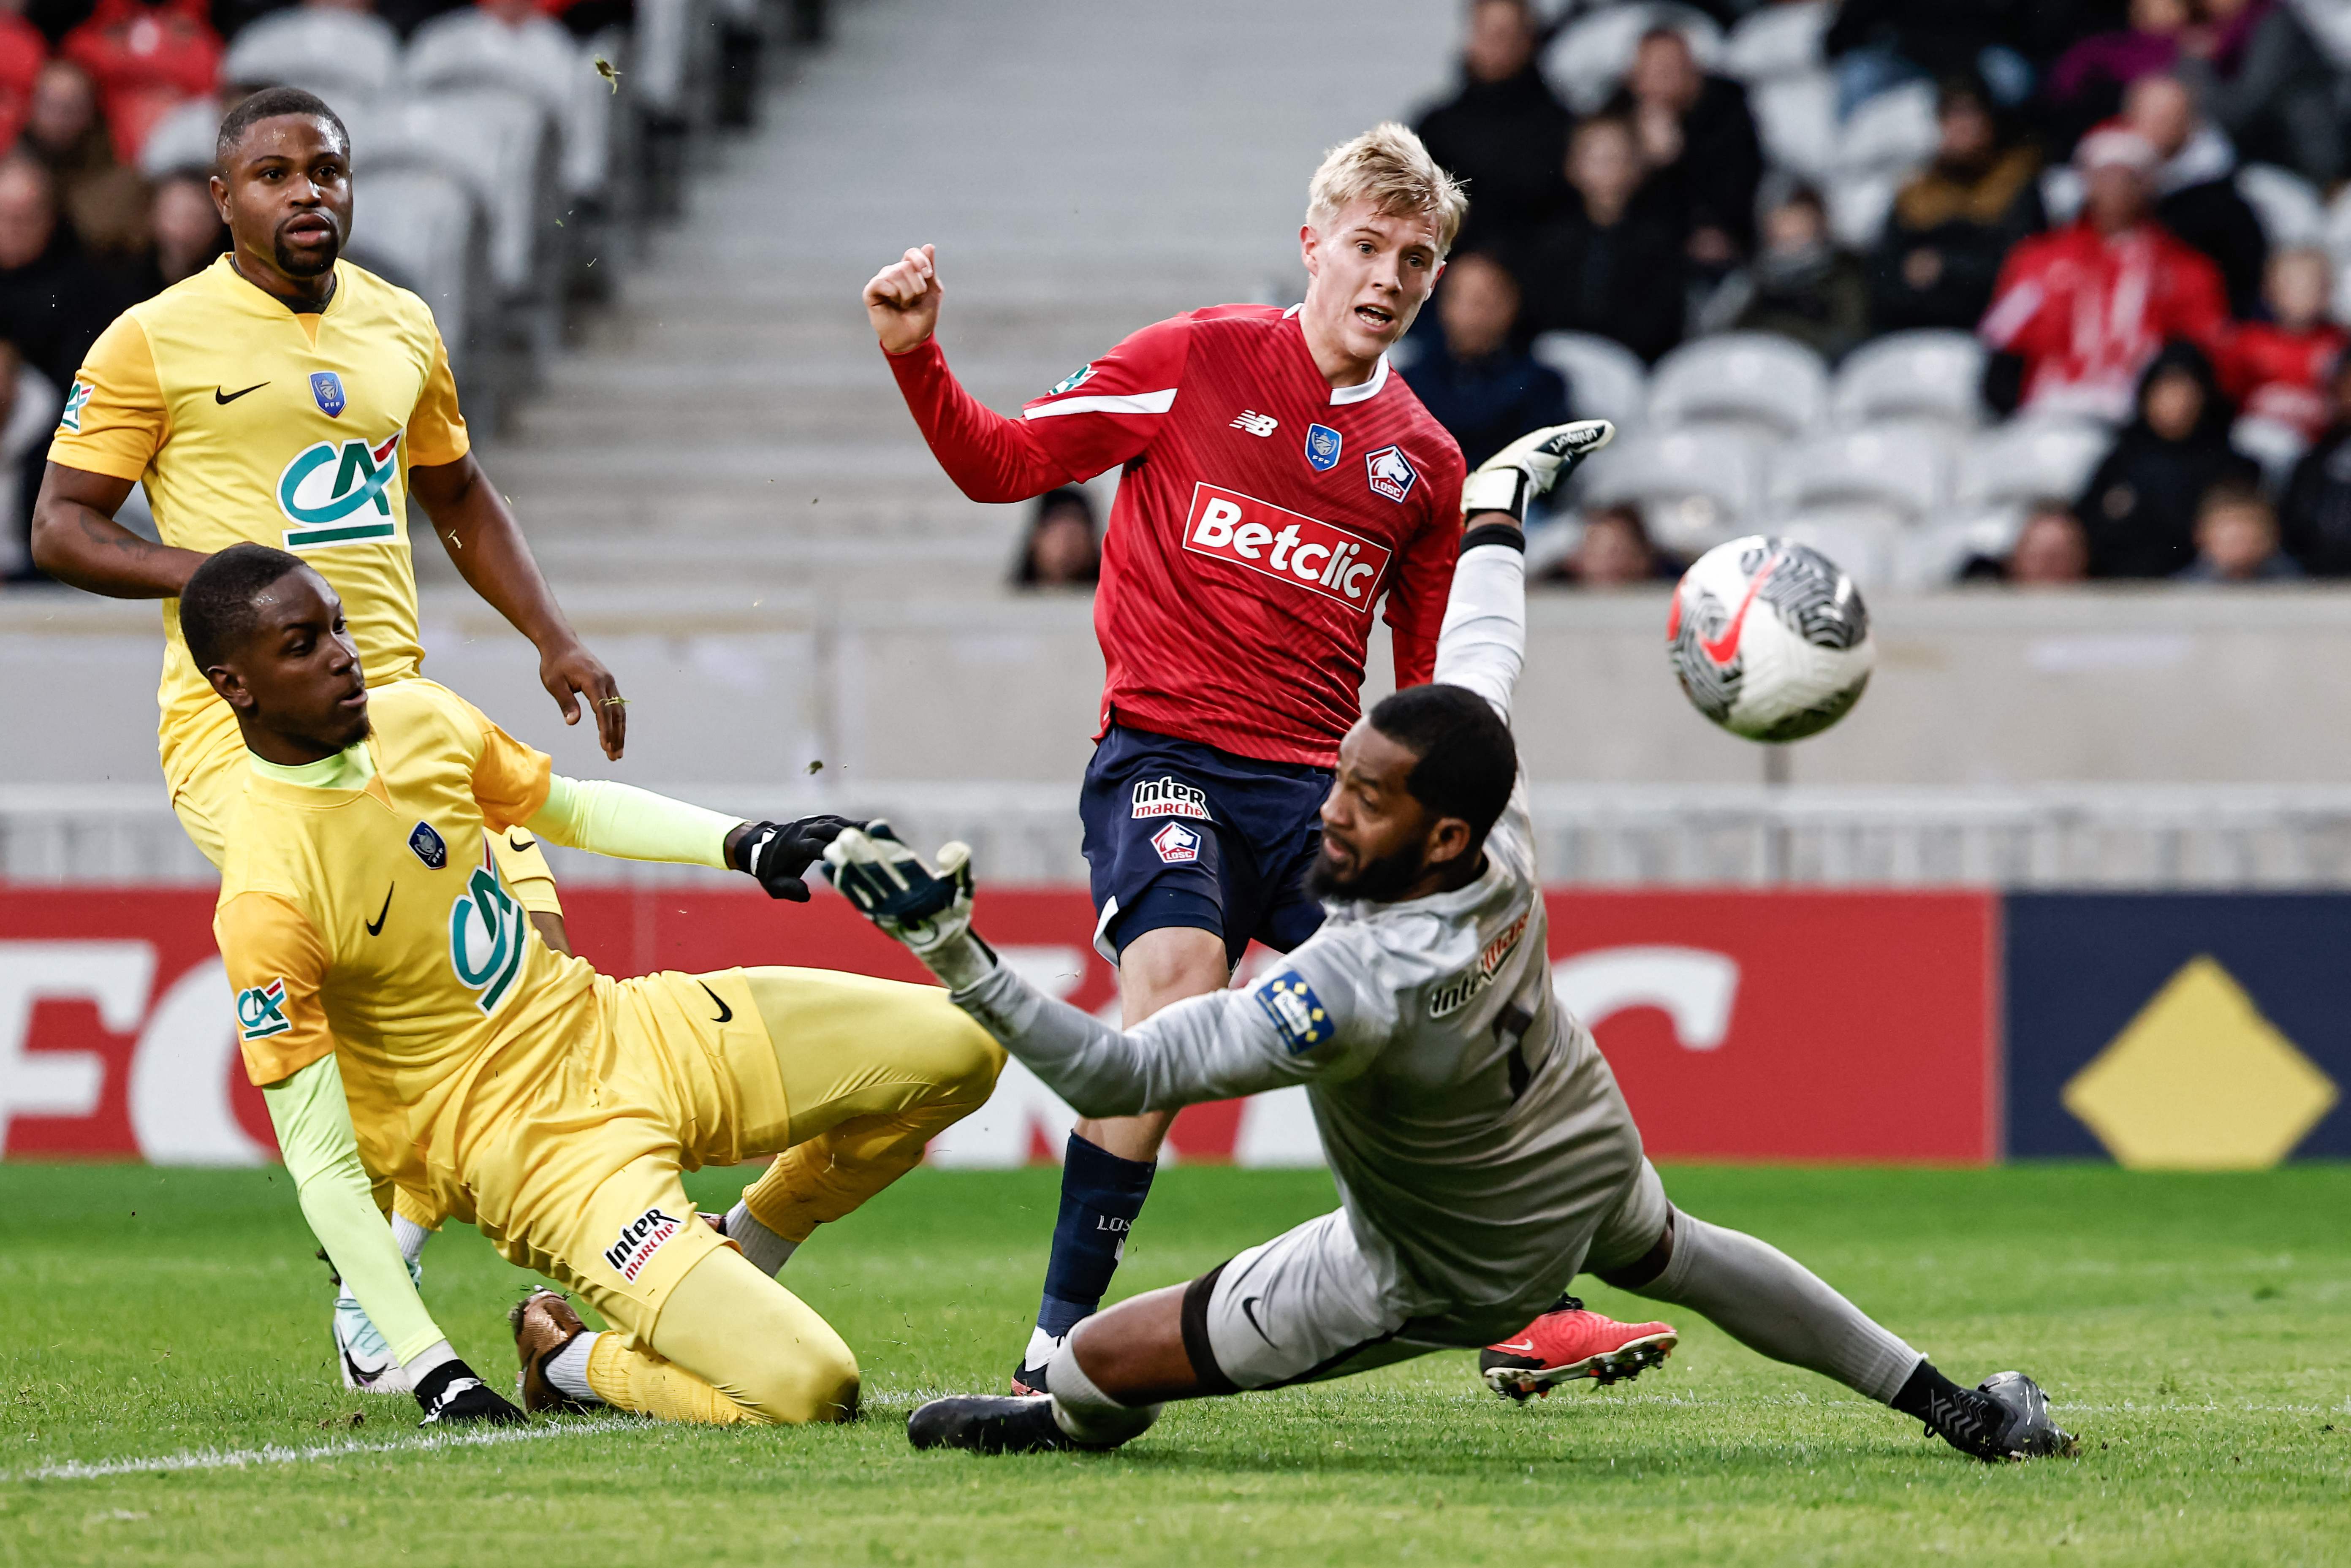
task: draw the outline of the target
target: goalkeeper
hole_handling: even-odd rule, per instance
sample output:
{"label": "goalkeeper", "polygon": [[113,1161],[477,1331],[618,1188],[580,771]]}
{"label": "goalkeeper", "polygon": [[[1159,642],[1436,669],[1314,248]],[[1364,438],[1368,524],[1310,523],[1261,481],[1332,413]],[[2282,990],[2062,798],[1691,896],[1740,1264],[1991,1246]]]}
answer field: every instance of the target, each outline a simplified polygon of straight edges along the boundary
{"label": "goalkeeper", "polygon": [[1083,1114],[1132,1114],[1302,1083],[1310,1093],[1343,1207],[1244,1252],[1191,1282],[1133,1298],[1081,1323],[1051,1357],[1044,1396],[934,1399],[909,1418],[914,1446],[1019,1450],[1116,1447],[1146,1430],[1164,1403],[1345,1375],[1447,1347],[1477,1347],[1523,1325],[1586,1269],[1622,1289],[1696,1310],[1760,1353],[1817,1371],[1919,1420],[1961,1450],[1986,1459],[2053,1453],[2068,1445],[2031,1379],[2011,1372],[1964,1389],[1796,1262],[1761,1241],[1674,1210],[1604,1058],[1553,996],[1531,823],[1508,716],[1524,646],[1522,507],[1563,465],[1608,439],[1603,421],[1541,431],[1499,454],[1464,486],[1469,517],[1437,652],[1436,681],[1383,700],[1343,740],[1310,885],[1329,912],[1321,930],[1251,988],[1183,999],[1125,1033],[1034,990],[973,934],[968,852],[950,844],[935,876],[883,831],[847,831],[825,851],[838,885],[949,986],[955,1001]]}

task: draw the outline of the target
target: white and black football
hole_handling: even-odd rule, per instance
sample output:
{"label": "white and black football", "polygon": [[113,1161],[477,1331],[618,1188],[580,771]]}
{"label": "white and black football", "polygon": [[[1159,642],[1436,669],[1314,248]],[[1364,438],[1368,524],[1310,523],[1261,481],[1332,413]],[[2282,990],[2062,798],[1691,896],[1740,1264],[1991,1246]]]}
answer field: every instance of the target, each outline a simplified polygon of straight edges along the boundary
{"label": "white and black football", "polygon": [[1689,701],[1705,716],[1730,732],[1761,742],[1787,742],[1815,734],[1835,723],[1858,701],[1873,672],[1875,653],[1867,612],[1855,583],[1829,559],[1808,546],[1766,536],[1749,536],[1714,547],[1689,567],[1676,589],[1667,626],[1670,662]]}

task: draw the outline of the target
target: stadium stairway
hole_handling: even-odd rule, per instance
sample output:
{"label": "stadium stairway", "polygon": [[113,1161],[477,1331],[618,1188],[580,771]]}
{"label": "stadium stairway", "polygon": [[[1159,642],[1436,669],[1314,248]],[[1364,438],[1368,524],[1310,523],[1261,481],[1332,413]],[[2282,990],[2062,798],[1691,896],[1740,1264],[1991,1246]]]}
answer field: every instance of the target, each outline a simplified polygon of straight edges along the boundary
{"label": "stadium stairway", "polygon": [[[941,339],[966,383],[994,406],[1009,410],[1141,324],[1202,302],[1278,296],[1301,280],[1292,241],[1307,175],[1324,147],[1435,92],[1451,71],[1451,10],[1386,0],[1347,8],[1347,47],[1334,50],[1332,18],[1224,0],[1165,11],[1090,7],[1081,0],[1019,0],[987,7],[934,8],[912,0],[863,0],[839,7],[835,40],[772,85],[760,126],[695,183],[684,221],[657,235],[587,341],[552,365],[542,391],[485,456],[558,583],[707,591],[720,603],[780,588],[862,598],[896,591],[946,598],[1002,580],[1025,512],[967,503],[935,469],[880,361],[858,299],[864,279],[910,243],[938,243],[948,302]],[[1312,68],[1317,54],[1345,61],[1345,78]],[[445,577],[449,569],[424,551],[419,565]]]}

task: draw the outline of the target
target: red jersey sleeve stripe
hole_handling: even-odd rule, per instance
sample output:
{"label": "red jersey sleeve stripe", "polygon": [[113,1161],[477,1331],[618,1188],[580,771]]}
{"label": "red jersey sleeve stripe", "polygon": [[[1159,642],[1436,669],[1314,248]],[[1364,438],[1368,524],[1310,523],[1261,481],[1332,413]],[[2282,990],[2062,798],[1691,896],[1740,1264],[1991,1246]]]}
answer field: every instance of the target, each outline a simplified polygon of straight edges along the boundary
{"label": "red jersey sleeve stripe", "polygon": [[1071,396],[1025,406],[1021,417],[1030,419],[1084,413],[1137,414],[1165,414],[1172,409],[1178,391],[1173,387],[1143,393]]}

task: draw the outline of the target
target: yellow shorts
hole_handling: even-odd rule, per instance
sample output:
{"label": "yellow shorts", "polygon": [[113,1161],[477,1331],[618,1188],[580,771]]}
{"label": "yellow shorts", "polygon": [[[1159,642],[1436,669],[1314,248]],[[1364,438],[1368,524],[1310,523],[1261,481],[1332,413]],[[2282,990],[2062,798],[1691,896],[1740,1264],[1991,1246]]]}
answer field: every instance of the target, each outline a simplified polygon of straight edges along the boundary
{"label": "yellow shorts", "polygon": [[[225,827],[228,806],[245,788],[247,753],[233,711],[225,701],[208,705],[198,717],[167,727],[161,738],[162,761],[173,808],[190,839],[217,869],[225,855]],[[502,880],[524,909],[560,917],[562,911],[549,865],[533,836],[519,828],[486,837]]]}

